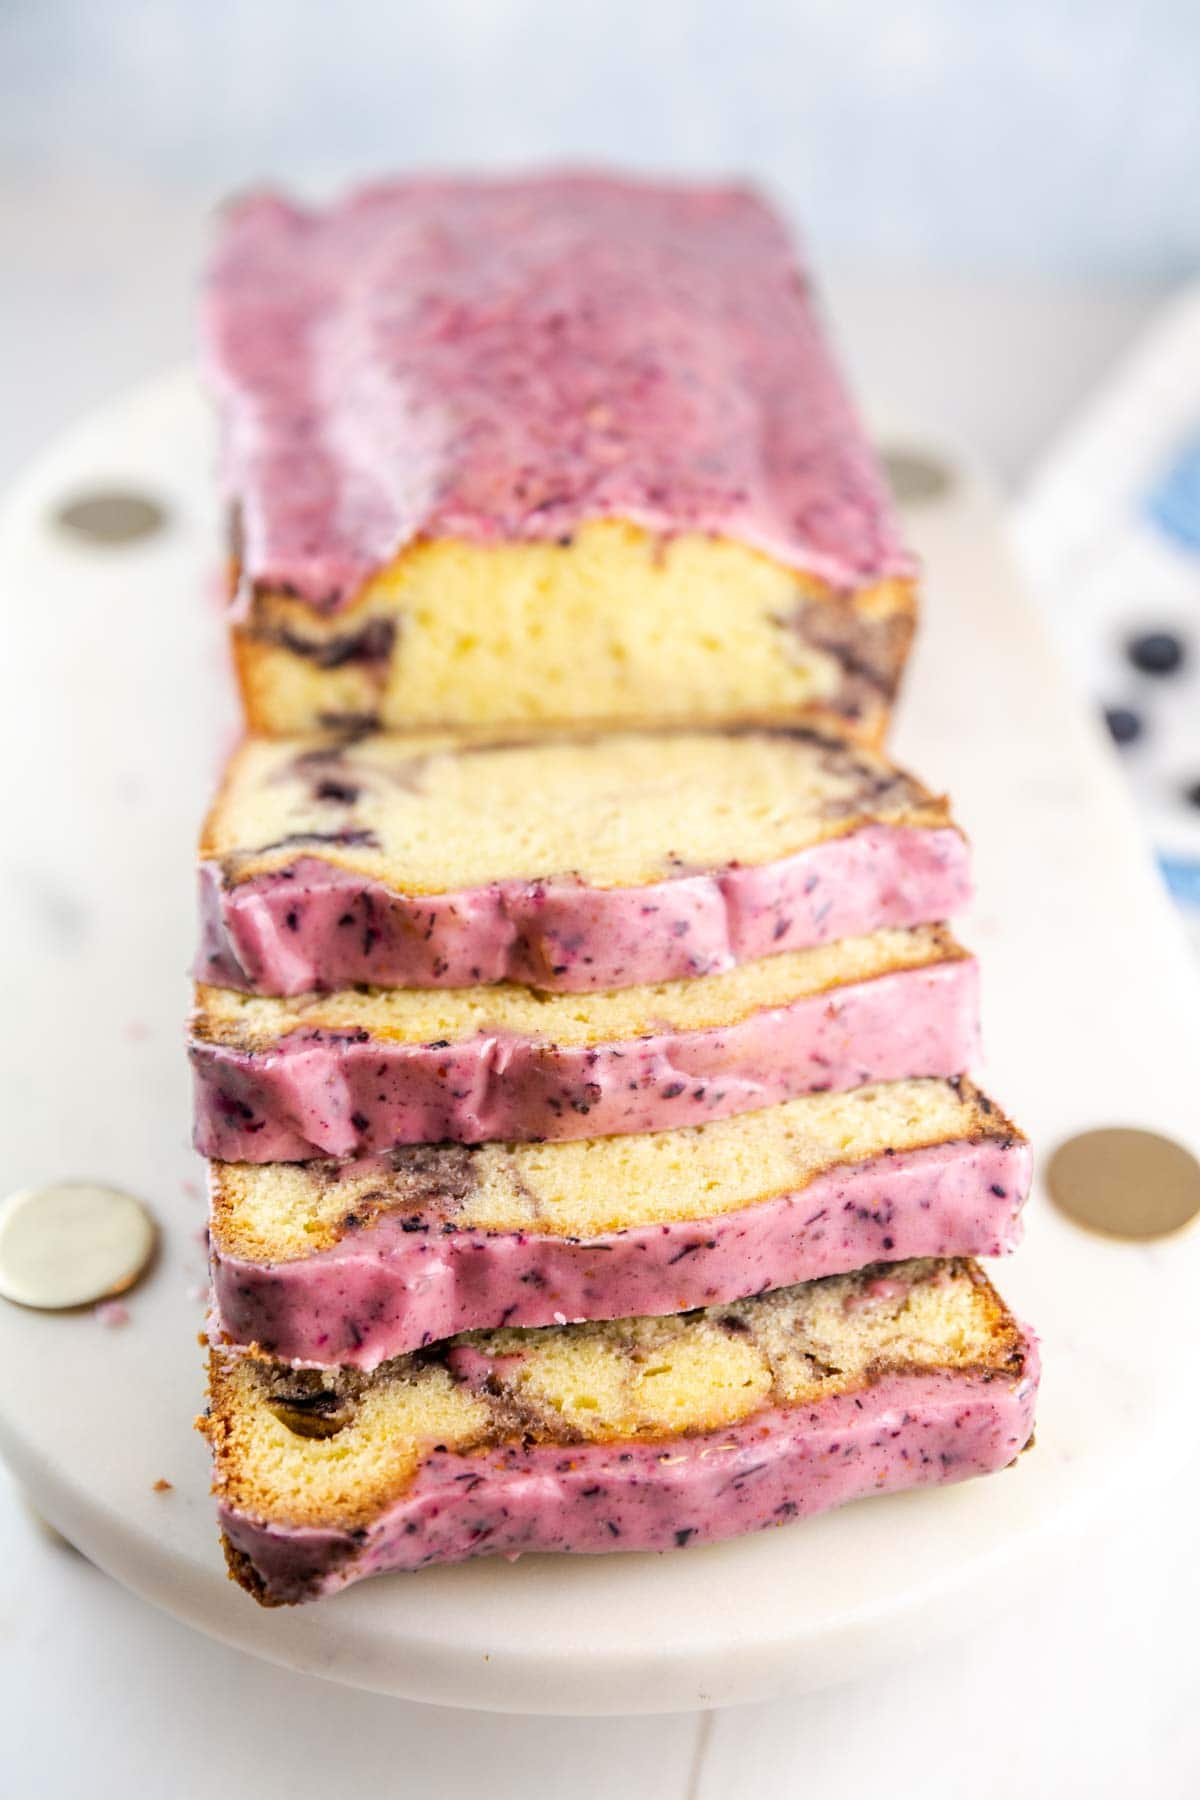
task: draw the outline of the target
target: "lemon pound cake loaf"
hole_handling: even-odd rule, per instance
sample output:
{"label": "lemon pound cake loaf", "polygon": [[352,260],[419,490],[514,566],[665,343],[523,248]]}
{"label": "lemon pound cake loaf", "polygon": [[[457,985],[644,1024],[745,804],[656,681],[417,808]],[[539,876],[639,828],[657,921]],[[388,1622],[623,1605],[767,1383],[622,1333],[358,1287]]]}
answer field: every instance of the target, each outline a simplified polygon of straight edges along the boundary
{"label": "lemon pound cake loaf", "polygon": [[421,1142],[564,1139],[656,1130],[730,1116],[806,1092],[916,1075],[956,1075],[975,1066],[978,1048],[977,966],[942,927],[924,926],[764,958],[719,975],[582,995],[543,995],[508,984],[464,990],[351,990],[282,999],[201,986],[192,1023],[197,1148],[204,1154],[234,1161],[268,1162],[357,1154]]}
{"label": "lemon pound cake loaf", "polygon": [[461,987],[507,980],[551,991],[601,989],[721,972],[739,962],[889,927],[907,927],[951,917],[970,897],[968,849],[946,805],[901,769],[835,735],[780,729],[632,732],[485,746],[441,735],[250,739],[234,754],[201,840],[201,981],[277,996],[351,984]]}
{"label": "lemon pound cake loaf", "polygon": [[913,631],[913,574],[879,470],[832,363],[784,226],[751,191],[561,175],[500,182],[414,179],[373,187],[321,212],[258,195],[230,209],[210,274],[206,310],[207,363],[222,412],[225,486],[235,524],[235,654],[251,728],[272,733],[306,732],[334,719],[398,728],[578,722],[780,720],[808,710],[879,741]]}
{"label": "lemon pound cake loaf", "polygon": [[1011,1464],[1031,1437],[1037,1378],[1037,1348],[973,1263],[954,1259],[883,1266],[681,1316],[463,1336],[365,1375],[307,1372],[248,1358],[211,1357],[208,1432],[230,1573],[266,1605],[309,1600],[368,1575],[499,1552],[673,1550],[776,1525],[861,1497],[963,1479]]}
{"label": "lemon pound cake loaf", "polygon": [[948,1254],[995,1255],[1014,1249],[1030,1177],[1029,1145],[997,1108],[966,1081],[916,1080],[800,1099],[714,1124],[649,1135],[540,1145],[419,1146],[349,1163],[213,1164],[211,1175],[212,1333],[215,1341],[295,1363],[375,1368],[380,1362],[466,1330],[678,1312],[884,1261]]}

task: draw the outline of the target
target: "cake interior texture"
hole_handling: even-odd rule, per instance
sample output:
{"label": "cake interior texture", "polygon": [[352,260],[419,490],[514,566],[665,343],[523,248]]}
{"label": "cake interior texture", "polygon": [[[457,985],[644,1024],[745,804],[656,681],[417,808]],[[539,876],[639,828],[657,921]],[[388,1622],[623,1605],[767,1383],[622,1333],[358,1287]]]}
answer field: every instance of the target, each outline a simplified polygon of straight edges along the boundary
{"label": "cake interior texture", "polygon": [[216,1490],[224,1505],[265,1523],[345,1529],[366,1526],[406,1490],[426,1455],[435,1449],[476,1456],[482,1468],[490,1451],[511,1444],[563,1446],[677,1439],[732,1427],[770,1409],[806,1408],[863,1389],[889,1373],[951,1371],[1017,1377],[1024,1357],[1021,1330],[975,1264],[955,1260],[910,1262],[867,1269],[692,1313],[545,1328],[465,1334],[419,1355],[398,1358],[365,1376],[349,1371],[300,1371],[250,1358],[212,1355],[207,1430],[214,1454]]}
{"label": "cake interior texture", "polygon": [[419,1145],[356,1161],[261,1164],[215,1163],[212,1170],[212,1235],[219,1254],[252,1262],[285,1262],[318,1254],[386,1217],[434,1231],[508,1233],[586,1239],[642,1226],[714,1218],[800,1191],[828,1170],[957,1141],[1021,1143],[1021,1134],[990,1100],[966,1080],[916,1079],[806,1096],[752,1113],[662,1132],[537,1144]]}
{"label": "cake interior texture", "polygon": [[666,537],[625,520],[609,519],[581,524],[568,543],[478,544],[447,538],[410,547],[369,581],[355,601],[329,615],[278,590],[256,594],[247,619],[235,621],[235,655],[250,724],[271,735],[295,734],[344,720],[389,730],[512,725],[553,730],[588,720],[597,724],[789,721],[799,713],[840,725],[867,743],[880,743],[915,628],[915,601],[911,580],[887,578],[850,595],[734,540],[689,531]]}
{"label": "cake interior texture", "polygon": [[374,734],[353,740],[328,736],[290,741],[250,738],[235,752],[204,831],[200,855],[218,861],[227,880],[244,881],[308,854],[411,895],[456,892],[505,881],[572,877],[593,888],[641,887],[690,873],[777,861],[872,822],[935,830],[950,824],[947,803],[881,758],[833,736],[795,730],[630,732],[529,743],[477,744],[443,735]]}

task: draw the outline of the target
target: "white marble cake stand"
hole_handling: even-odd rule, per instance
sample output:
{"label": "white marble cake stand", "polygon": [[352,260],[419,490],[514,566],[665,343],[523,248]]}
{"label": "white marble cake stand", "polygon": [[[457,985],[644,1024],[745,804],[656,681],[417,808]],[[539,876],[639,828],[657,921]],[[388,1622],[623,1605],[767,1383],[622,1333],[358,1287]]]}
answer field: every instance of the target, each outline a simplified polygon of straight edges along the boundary
{"label": "white marble cake stand", "polygon": [[[1036,1193],[1025,1248],[1000,1274],[1006,1295],[1043,1334],[1046,1369],[1036,1451],[992,1481],[878,1501],[725,1546],[660,1556],[502,1560],[373,1581],[313,1607],[263,1612],[226,1579],[212,1521],[204,1447],[190,1425],[200,1403],[200,1167],[188,1148],[188,1086],[180,1038],[194,925],[190,866],[195,829],[234,722],[214,576],[217,535],[207,415],[188,378],[175,375],[96,414],[50,449],[10,498],[0,521],[6,793],[1,928],[4,945],[3,1185],[82,1175],[127,1186],[152,1202],[165,1230],[159,1263],[130,1299],[131,1323],[108,1330],[90,1313],[47,1316],[0,1303],[0,1445],[38,1508],[93,1560],[139,1593],[211,1635],[288,1666],[409,1698],[500,1710],[589,1713],[679,1710],[765,1698],[836,1681],[942,1632],[978,1630],[987,1610],[1053,1581],[1054,1546],[1126,1508],[1196,1430],[1194,1367],[1200,1238],[1194,1231],[1148,1247],[1101,1240],[1070,1226]],[[1137,842],[1117,773],[1080,714],[1004,561],[987,488],[961,466],[953,494],[914,510],[911,525],[930,566],[924,635],[906,698],[900,748],[931,781],[951,787],[977,848],[980,898],[965,935],[983,951],[991,1085],[1043,1148],[1092,1124],[1140,1124],[1198,1143],[1197,989],[1180,933]],[[57,508],[85,492],[117,488],[156,496],[170,515],[166,531],[121,548],[82,545],[53,523]]]}

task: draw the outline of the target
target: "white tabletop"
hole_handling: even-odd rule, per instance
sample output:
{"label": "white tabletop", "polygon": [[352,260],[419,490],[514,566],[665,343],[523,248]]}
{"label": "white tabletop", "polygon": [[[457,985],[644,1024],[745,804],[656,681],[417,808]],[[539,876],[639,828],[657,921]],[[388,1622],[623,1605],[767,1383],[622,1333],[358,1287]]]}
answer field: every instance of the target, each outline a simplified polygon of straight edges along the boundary
{"label": "white tabletop", "polygon": [[[848,1688],[718,1715],[582,1721],[457,1714],[356,1693],[259,1663],[193,1633],[133,1598],[41,1530],[0,1476],[0,1792],[17,1796],[196,1795],[461,1794],[483,1783],[496,1799],[539,1792],[668,1800],[811,1791],[941,1800],[942,1796],[1195,1794],[1200,1773],[1194,1634],[1200,1576],[1191,1548],[1200,1462],[1164,1492],[1148,1470],[1137,1513],[1076,1544],[1046,1581],[1041,1604]],[[19,239],[21,274],[0,299],[1,472],[7,474],[74,413],[186,350],[190,277],[202,221],[166,211],[152,194],[12,196],[0,189],[0,218]],[[966,436],[1010,481],[1145,316],[1154,296],[847,277],[834,285],[839,327],[863,386],[882,408]]]}

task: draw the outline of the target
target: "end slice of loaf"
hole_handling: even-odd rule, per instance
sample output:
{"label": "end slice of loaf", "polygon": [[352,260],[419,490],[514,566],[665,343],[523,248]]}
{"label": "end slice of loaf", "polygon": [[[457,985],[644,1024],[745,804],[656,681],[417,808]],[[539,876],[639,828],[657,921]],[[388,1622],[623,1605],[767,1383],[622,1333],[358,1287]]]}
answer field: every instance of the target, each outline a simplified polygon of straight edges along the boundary
{"label": "end slice of loaf", "polygon": [[463,1336],[370,1374],[305,1372],[246,1358],[211,1357],[207,1431],[231,1574],[266,1604],[308,1600],[367,1575],[488,1554],[539,1551],[661,1550],[704,1543],[788,1521],[866,1495],[964,1479],[1010,1464],[1030,1438],[1037,1379],[1036,1348],[974,1263],[952,1259],[881,1266],[686,1315]]}
{"label": "end slice of loaf", "polygon": [[879,741],[907,651],[915,614],[914,575],[877,460],[845,394],[783,224],[751,191],[552,174],[507,182],[416,180],[376,187],[317,212],[262,194],[234,206],[224,220],[205,307],[209,370],[223,413],[223,485],[236,510],[234,644],[248,715],[258,729],[290,734],[340,714],[398,729],[503,723],[534,729],[584,719],[791,719],[806,709]]}
{"label": "end slice of loaf", "polygon": [[771,953],[949,918],[970,898],[968,850],[944,802],[895,765],[838,737],[799,729],[639,732],[490,744],[438,735],[246,741],[232,759],[201,839],[202,944],[195,969],[199,980],[271,995],[350,985],[463,987],[505,980],[559,992],[604,989],[714,973]]}
{"label": "end slice of loaf", "polygon": [[466,1330],[676,1312],[884,1261],[948,1254],[995,1255],[1015,1248],[1030,1177],[1029,1144],[991,1101],[968,1082],[925,1079],[810,1096],[712,1124],[647,1135],[534,1145],[422,1145],[348,1163],[214,1164],[210,1175],[214,1340],[289,1362],[374,1369],[381,1361]]}

